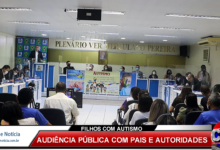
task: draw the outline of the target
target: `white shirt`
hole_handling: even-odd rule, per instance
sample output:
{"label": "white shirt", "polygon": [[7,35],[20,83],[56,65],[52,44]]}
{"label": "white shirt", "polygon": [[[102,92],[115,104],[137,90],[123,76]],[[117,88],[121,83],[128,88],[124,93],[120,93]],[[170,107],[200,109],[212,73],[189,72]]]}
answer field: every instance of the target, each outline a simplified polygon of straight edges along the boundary
{"label": "white shirt", "polygon": [[131,125],[135,125],[135,122],[140,119],[144,119],[149,117],[149,112],[143,112],[145,113],[138,111],[136,111],[133,115],[133,116],[129,124]]}
{"label": "white shirt", "polygon": [[35,118],[28,118],[24,119],[18,120],[19,125],[37,125],[35,121]]}
{"label": "white shirt", "polygon": [[127,110],[126,114],[125,114],[123,119],[126,121],[125,124],[126,125],[128,125],[129,121],[128,123],[129,119],[129,115],[131,110],[137,109],[137,103],[133,103],[128,106],[128,110]]}
{"label": "white shirt", "polygon": [[38,60],[38,53],[39,52],[35,51],[35,61],[37,64]]}
{"label": "white shirt", "polygon": [[67,124],[69,124],[69,122],[72,118],[72,114],[75,118],[76,117],[80,114],[79,113],[76,102],[72,99],[67,97],[64,93],[59,92],[58,94],[57,92],[57,94],[46,99],[44,103],[44,108],[55,108],[62,109],[64,111]]}

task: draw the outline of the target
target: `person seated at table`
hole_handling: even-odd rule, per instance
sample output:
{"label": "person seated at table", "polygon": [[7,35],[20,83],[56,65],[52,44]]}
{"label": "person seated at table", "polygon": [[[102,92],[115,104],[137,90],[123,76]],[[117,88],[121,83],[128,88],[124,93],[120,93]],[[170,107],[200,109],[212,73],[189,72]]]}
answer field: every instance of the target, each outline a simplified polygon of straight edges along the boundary
{"label": "person seated at table", "polygon": [[174,76],[172,75],[172,71],[169,69],[168,68],[166,75],[165,74],[164,79],[167,79],[174,80]]}
{"label": "person seated at table", "polygon": [[5,65],[1,68],[3,69],[0,69],[0,83],[4,77],[6,80],[10,80],[9,79],[8,71],[10,70],[10,66],[9,65]]}
{"label": "person seated at table", "polygon": [[148,119],[148,123],[147,121],[146,125],[152,125],[157,124],[156,122],[158,118],[160,115],[169,113],[169,110],[167,105],[164,101],[160,99],[155,99],[150,108],[150,114]]}
{"label": "person seated at table", "polygon": [[177,85],[182,85],[183,80],[183,76],[179,73],[177,73],[175,77],[175,81]]}
{"label": "person seated at table", "polygon": [[108,65],[104,65],[102,72],[103,71],[110,71],[108,69]]}
{"label": "person seated at table", "polygon": [[119,88],[120,92],[119,90],[120,95],[129,95],[131,90],[132,76],[130,73],[124,73],[121,78],[120,83],[120,90]]}
{"label": "person seated at table", "polygon": [[1,124],[2,125],[37,125],[35,119],[33,118],[28,118],[24,119],[23,116],[23,114],[21,108],[18,103],[17,103],[13,101],[8,101],[6,102],[5,102],[1,109],[1,113],[0,111],[2,117]]}
{"label": "person seated at table", "polygon": [[139,87],[133,87],[132,89],[131,87],[130,95],[131,96],[127,98],[124,102],[120,108],[122,110],[124,110],[128,101],[133,100],[138,100],[138,95],[141,90]]}
{"label": "person seated at table", "polygon": [[56,86],[56,95],[54,95],[46,99],[44,103],[44,108],[55,108],[62,109],[64,111],[67,125],[72,123],[69,122],[74,118],[75,118],[79,115],[79,111],[77,107],[77,105],[74,99],[70,98],[65,95],[66,91],[66,84],[62,82],[58,82]]}
{"label": "person seated at table", "polygon": [[135,123],[137,120],[142,119],[149,118],[149,113],[151,106],[153,102],[153,101],[152,97],[148,96],[144,97],[143,97],[139,99],[138,104],[138,111],[136,111],[133,115],[131,120],[129,124],[131,125],[135,125]]}
{"label": "person seated at table", "polygon": [[200,107],[197,102],[197,96],[193,93],[191,93],[187,95],[186,98],[185,103],[186,101],[186,109],[185,107],[181,107],[179,110],[178,117],[177,115],[176,121],[181,122],[179,123],[184,123],[185,118],[188,113],[194,111],[203,111],[204,107],[200,105]]}
{"label": "person seated at table", "polygon": [[31,90],[27,88],[24,88],[20,90],[18,94],[18,101],[22,111],[23,115],[24,118],[28,118],[32,117],[35,118],[35,119],[39,125],[51,125],[47,119],[41,114],[41,112],[36,109],[30,108],[28,108],[28,106],[33,100],[33,94],[32,90]]}
{"label": "person seated at table", "polygon": [[122,66],[121,65],[120,72],[125,72],[125,68],[126,67]]}
{"label": "person seated at table", "polygon": [[136,65],[135,71],[132,72],[136,72],[138,77],[139,78],[143,78],[143,72],[140,71],[140,66],[138,65]]}
{"label": "person seated at table", "polygon": [[91,63],[89,66],[89,71],[93,71],[94,67],[93,63],[92,65]]}
{"label": "person seated at table", "polygon": [[183,88],[179,96],[176,97],[173,102],[169,109],[169,112],[173,112],[176,106],[177,105],[181,103],[184,103],[184,101],[187,95],[191,93],[192,93],[192,89],[188,86],[187,86],[183,87]]}
{"label": "person seated at table", "polygon": [[29,66],[24,66],[22,70],[21,69],[19,73],[20,77],[23,75],[23,77],[29,77]]}
{"label": "person seated at table", "polygon": [[203,85],[201,87],[201,92],[204,97],[201,99],[201,104],[204,108],[204,111],[208,111],[207,105],[208,99],[211,94],[211,92],[209,88],[207,86]]}
{"label": "person seated at table", "polygon": [[195,78],[193,74],[189,74],[188,77],[189,84],[193,89],[195,91],[200,91],[201,85],[200,81],[199,80]]}
{"label": "person seated at table", "polygon": [[[134,103],[133,103],[129,105],[128,108],[128,109],[123,118],[123,119],[125,123],[125,125],[128,125],[129,123],[129,115],[131,110],[136,109],[138,108],[138,104]],[[141,90],[138,94],[138,100],[139,100],[145,97],[149,96],[149,94],[147,90]]]}
{"label": "person seated at table", "polygon": [[220,94],[215,92],[213,93],[212,93],[208,99],[207,105],[209,109],[209,111],[204,112],[203,111],[195,122],[194,125],[202,125],[215,124],[219,122],[220,122]]}
{"label": "person seated at table", "polygon": [[9,74],[9,79],[19,79],[20,78],[19,75],[19,71],[17,67],[13,68],[12,70],[10,70],[8,74]]}
{"label": "person seated at table", "polygon": [[63,68],[63,74],[66,74],[66,70],[68,69],[75,70],[75,69],[72,65],[71,67],[71,62],[69,61],[66,62],[66,67]]}
{"label": "person seated at table", "polygon": [[157,70],[153,70],[151,76],[150,74],[149,78],[157,79],[158,77],[156,71]]}
{"label": "person seated at table", "polygon": [[187,86],[189,86],[188,75],[192,73],[190,72],[188,72],[184,75],[186,76],[182,78],[182,85]]}

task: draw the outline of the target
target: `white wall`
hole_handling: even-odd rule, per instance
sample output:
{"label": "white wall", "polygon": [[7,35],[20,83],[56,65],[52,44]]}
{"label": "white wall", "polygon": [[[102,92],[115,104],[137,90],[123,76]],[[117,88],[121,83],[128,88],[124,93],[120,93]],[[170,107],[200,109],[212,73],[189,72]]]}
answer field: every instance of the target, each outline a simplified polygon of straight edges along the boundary
{"label": "white wall", "polygon": [[10,65],[12,69],[14,67],[15,61],[15,36],[3,33],[0,32],[0,68],[2,68],[2,66],[6,65]]}
{"label": "white wall", "polygon": [[201,69],[201,65],[206,65],[207,70],[210,74],[212,82],[211,88],[212,87],[216,84],[219,84],[220,82],[219,73],[220,75],[220,47],[218,46],[210,46],[210,58],[210,62],[204,62],[203,59],[203,50],[207,49],[208,47],[196,45],[192,45],[190,48],[190,58],[186,58],[186,71],[192,72],[195,75],[197,75],[198,71],[202,70]]}
{"label": "white wall", "polygon": [[[156,70],[159,77],[159,78],[163,78],[168,68],[158,67],[147,67],[141,66],[140,70],[148,77],[151,74],[152,70]],[[50,65],[55,65],[55,75],[54,84],[55,86],[58,81],[59,70],[59,66],[63,68],[64,67],[67,65],[65,63],[49,62]],[[86,68],[86,64],[84,63],[71,63],[71,66],[75,66],[73,67],[77,70],[85,70]],[[171,68],[174,76],[177,73],[185,74],[185,68]],[[104,65],[93,64],[94,66],[94,71],[102,71]],[[112,66],[113,72],[119,71],[121,65],[113,65],[109,64],[109,66]],[[128,66],[124,66],[126,72],[131,72],[133,67],[133,70],[135,70],[135,66]]]}

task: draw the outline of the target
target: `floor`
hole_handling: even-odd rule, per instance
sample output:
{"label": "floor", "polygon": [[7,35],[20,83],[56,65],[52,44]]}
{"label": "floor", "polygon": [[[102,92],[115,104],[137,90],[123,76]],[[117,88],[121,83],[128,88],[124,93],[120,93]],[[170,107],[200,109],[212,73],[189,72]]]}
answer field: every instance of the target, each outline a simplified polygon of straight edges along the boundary
{"label": "floor", "polygon": [[[111,125],[114,120],[115,118],[116,120],[117,110],[121,105],[124,102],[120,100],[97,100],[87,99],[83,99],[83,108],[79,108],[80,114],[77,118],[77,124],[80,125]],[[41,108],[43,108],[46,97],[42,97],[40,103]]]}

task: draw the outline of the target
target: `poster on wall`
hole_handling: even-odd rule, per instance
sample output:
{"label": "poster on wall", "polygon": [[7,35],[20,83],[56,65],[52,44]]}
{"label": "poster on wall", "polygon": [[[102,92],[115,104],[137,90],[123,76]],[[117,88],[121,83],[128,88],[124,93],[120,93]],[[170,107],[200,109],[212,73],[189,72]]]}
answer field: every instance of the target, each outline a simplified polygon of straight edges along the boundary
{"label": "poster on wall", "polygon": [[108,64],[108,52],[106,51],[99,51],[98,62],[98,64],[103,65]]}
{"label": "poster on wall", "polygon": [[119,95],[119,90],[120,72],[104,72],[90,71],[86,71],[85,76],[84,84],[85,83],[84,89],[84,93],[89,94],[106,94],[115,95]]}
{"label": "poster on wall", "polygon": [[83,70],[68,70],[67,68],[66,75],[67,73],[66,80],[66,88],[69,88],[74,89],[74,92],[84,92],[84,83],[85,71]]}
{"label": "poster on wall", "polygon": [[48,43],[48,39],[38,38],[21,37],[17,37],[16,40],[17,55],[16,56],[16,64],[19,65],[17,64],[21,64],[25,61],[23,60],[29,58],[30,53],[35,50],[36,45],[39,46],[41,53],[42,51],[43,56],[43,59],[46,63],[47,61],[47,53]]}
{"label": "poster on wall", "polygon": [[130,95],[131,88],[136,86],[137,82],[137,75],[136,73],[122,72],[120,74],[120,87],[119,91],[120,89],[119,94],[122,95]]}

